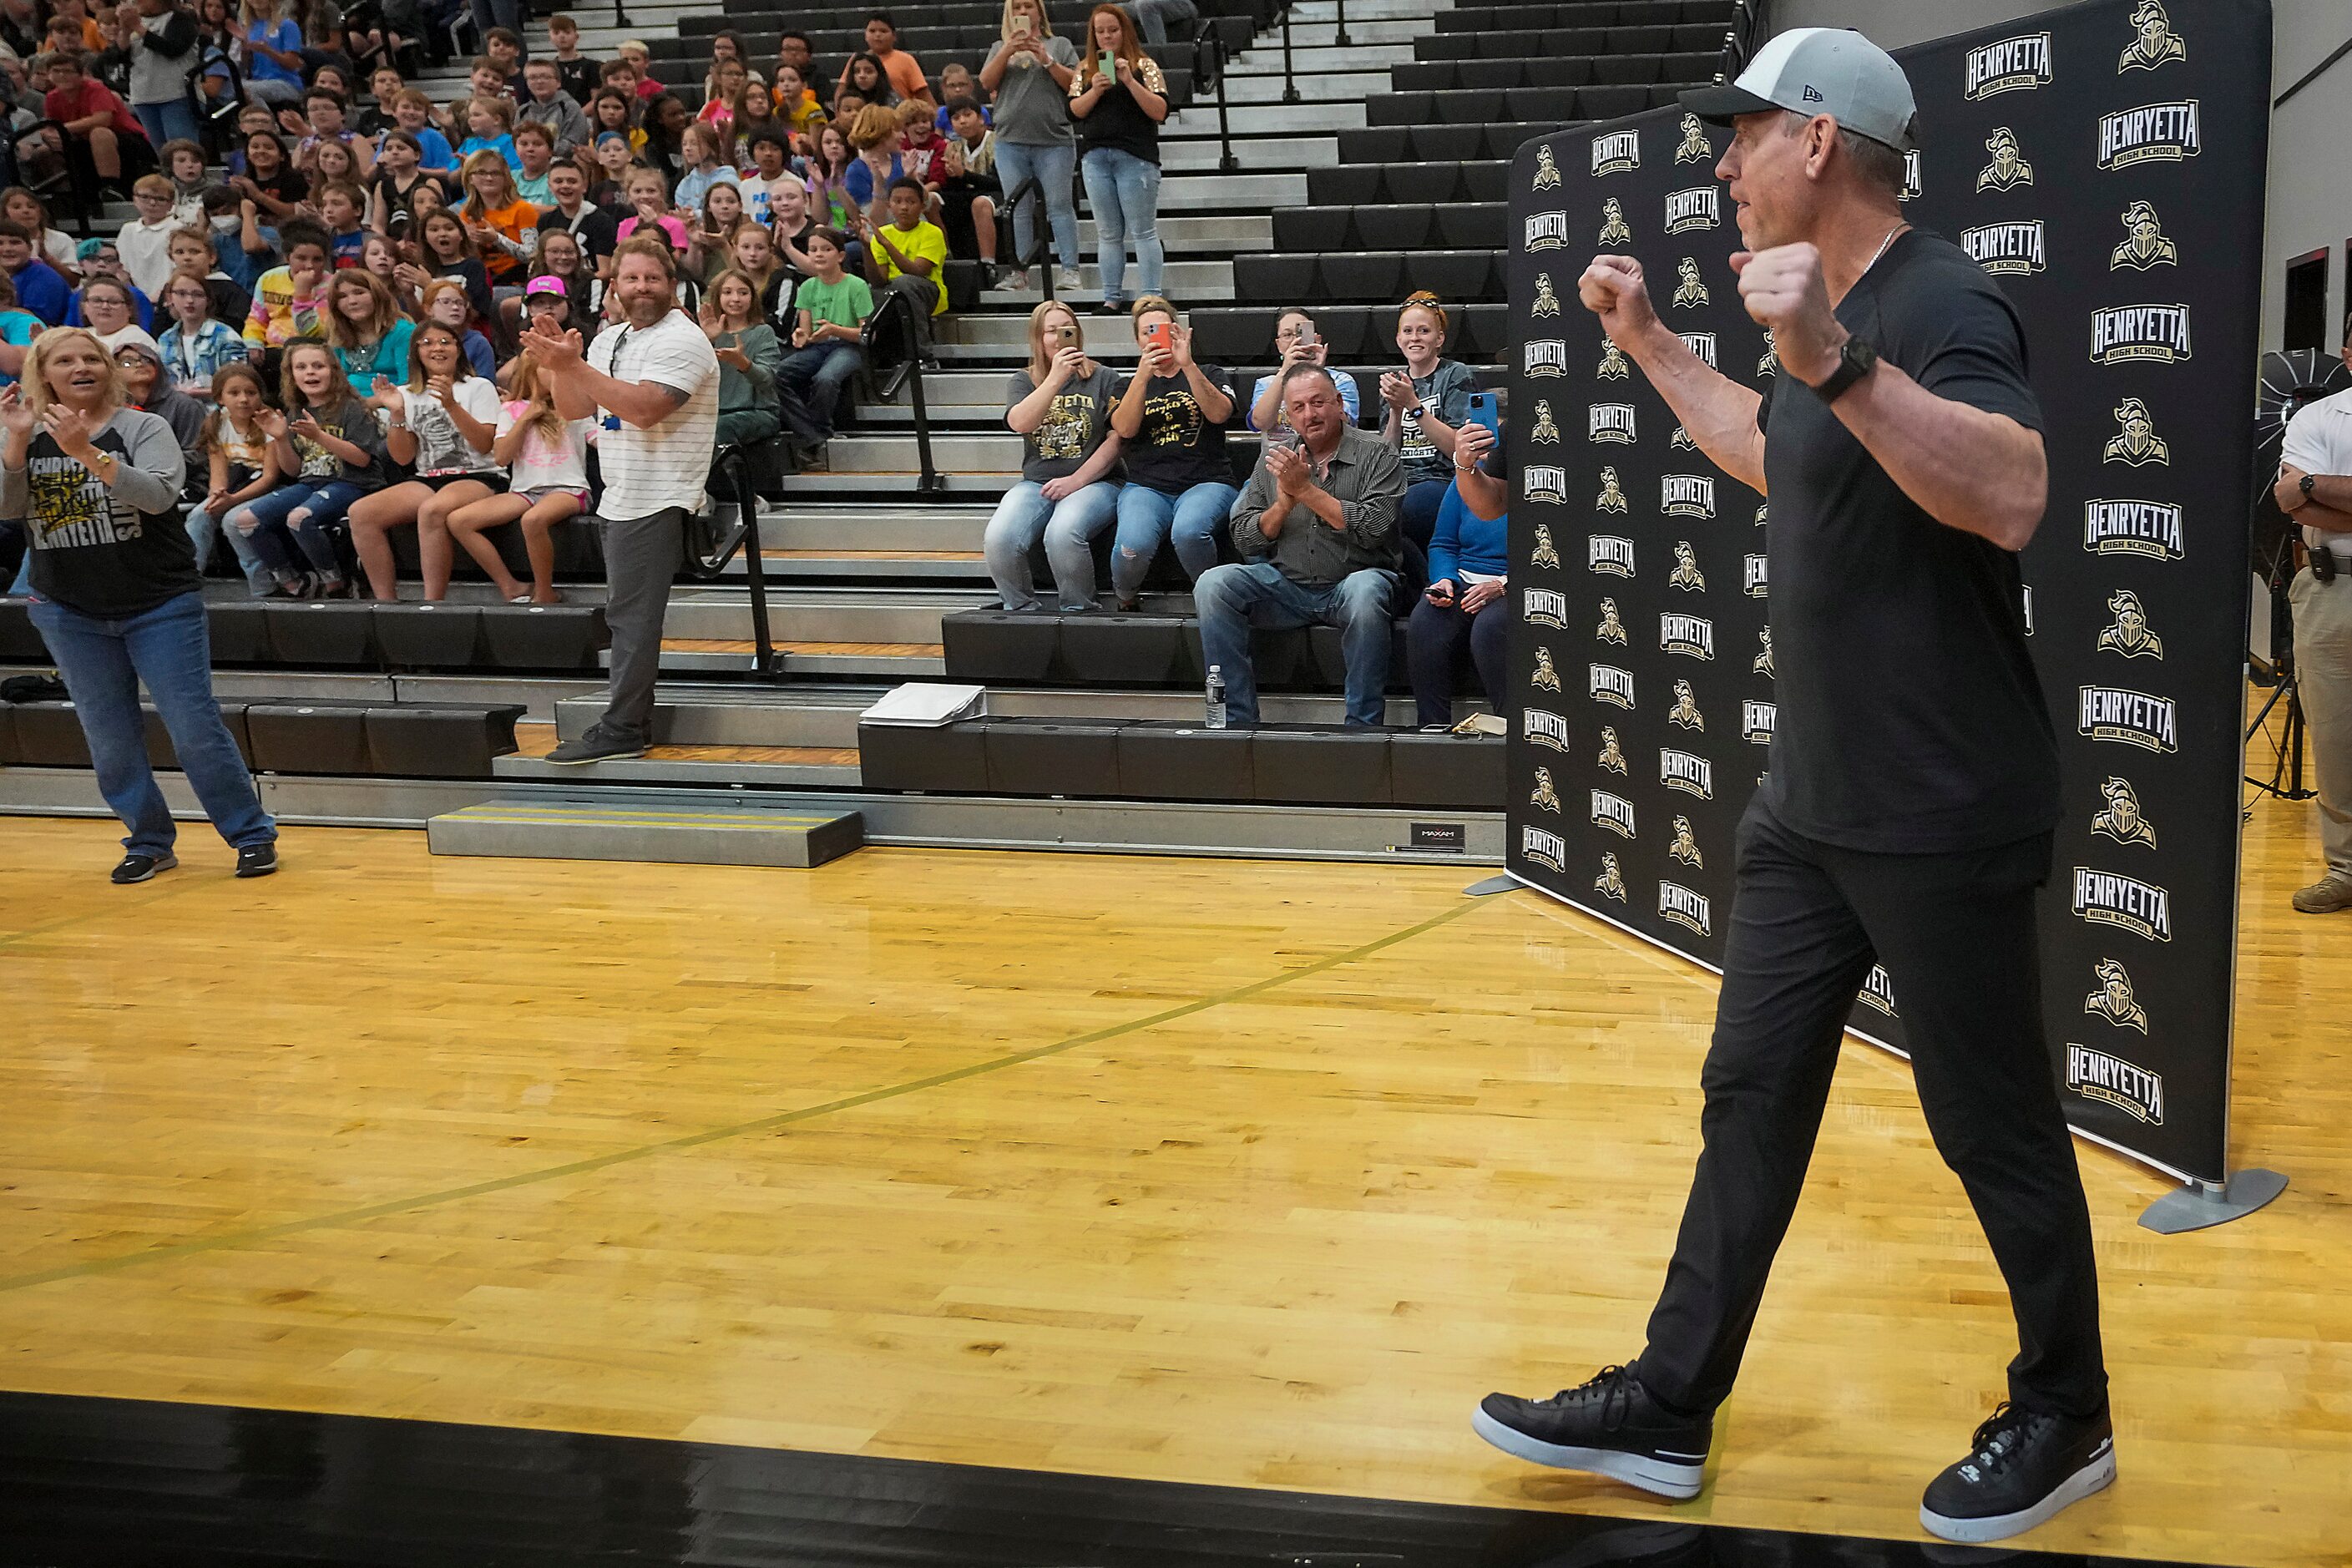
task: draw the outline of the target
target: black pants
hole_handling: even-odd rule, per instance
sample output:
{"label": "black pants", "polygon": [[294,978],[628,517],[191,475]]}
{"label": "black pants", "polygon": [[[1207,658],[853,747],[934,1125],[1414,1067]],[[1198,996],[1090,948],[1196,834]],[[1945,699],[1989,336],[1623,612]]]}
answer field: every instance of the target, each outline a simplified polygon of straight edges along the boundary
{"label": "black pants", "polygon": [[1508,595],[1496,597],[1471,615],[1458,608],[1460,584],[1456,585],[1456,602],[1439,606],[1423,596],[1416,600],[1408,623],[1408,650],[1412,685],[1416,701],[1416,724],[1423,727],[1453,722],[1453,700],[1460,658],[1465,645],[1492,710],[1507,716]]}
{"label": "black pants", "polygon": [[2042,1023],[2034,893],[2048,874],[2052,842],[2046,834],[1989,850],[1941,855],[1878,855],[1840,849],[1795,835],[1758,794],[1738,830],[1736,886],[1716,1029],[1704,1072],[1703,1150],[1640,1370],[1643,1384],[1666,1403],[1698,1413],[1722,1403],[1735,1379],[1775,1254],[1792,1215],[1825,1107],[1845,1017],[1874,959],[1886,966],[1905,1026],[1920,1102],[1940,1155],[1960,1178],[2009,1288],[2021,1347],[2009,1369],[2010,1397],[2019,1406],[2073,1416],[2095,1415],[2106,1404],[2092,1237],[2075,1157],[2060,1106]]}

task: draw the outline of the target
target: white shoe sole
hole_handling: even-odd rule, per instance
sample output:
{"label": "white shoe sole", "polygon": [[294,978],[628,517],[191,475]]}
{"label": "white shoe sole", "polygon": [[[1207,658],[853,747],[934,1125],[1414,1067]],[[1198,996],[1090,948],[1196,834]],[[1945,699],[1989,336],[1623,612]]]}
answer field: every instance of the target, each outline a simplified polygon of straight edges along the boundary
{"label": "white shoe sole", "polygon": [[164,871],[176,868],[179,864],[174,856],[167,856],[153,862],[145,873],[138,877],[115,883],[120,886],[138,885],[152,879],[157,875]]}
{"label": "white shoe sole", "polygon": [[1940,1539],[1958,1543],[1981,1543],[2003,1540],[2037,1527],[2066,1508],[2106,1488],[2116,1479],[2116,1467],[2113,1447],[2067,1479],[2037,1504],[2011,1514],[1957,1520],[1935,1513],[1923,1503],[1920,1513],[1921,1527]]}
{"label": "white shoe sole", "polygon": [[1473,1430],[1491,1445],[1517,1458],[1545,1466],[1597,1474],[1659,1496],[1683,1501],[1696,1496],[1703,1487],[1703,1461],[1683,1463],[1616,1450],[1551,1445],[1531,1437],[1491,1417],[1482,1407],[1473,1414]]}
{"label": "white shoe sole", "polygon": [[540,760],[552,765],[572,766],[587,766],[601,763],[644,758],[648,748],[641,746],[625,752],[610,752],[593,757],[558,757],[551,754]]}

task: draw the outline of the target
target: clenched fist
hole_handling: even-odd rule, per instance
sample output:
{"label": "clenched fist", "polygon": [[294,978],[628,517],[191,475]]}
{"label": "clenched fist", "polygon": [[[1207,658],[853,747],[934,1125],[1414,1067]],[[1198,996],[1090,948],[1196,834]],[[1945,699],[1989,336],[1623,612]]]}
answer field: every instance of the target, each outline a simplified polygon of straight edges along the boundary
{"label": "clenched fist", "polygon": [[1632,349],[1658,321],[1648,293],[1640,262],[1623,256],[1598,255],[1578,280],[1580,302],[1599,317],[1608,339],[1622,349]]}
{"label": "clenched fist", "polygon": [[1841,351],[1849,334],[1836,319],[1826,291],[1820,252],[1811,243],[1796,243],[1753,252],[1738,252],[1731,258],[1743,301],[1751,317],[1772,331],[1775,353],[1783,366],[1808,385],[1817,385],[1835,373]]}

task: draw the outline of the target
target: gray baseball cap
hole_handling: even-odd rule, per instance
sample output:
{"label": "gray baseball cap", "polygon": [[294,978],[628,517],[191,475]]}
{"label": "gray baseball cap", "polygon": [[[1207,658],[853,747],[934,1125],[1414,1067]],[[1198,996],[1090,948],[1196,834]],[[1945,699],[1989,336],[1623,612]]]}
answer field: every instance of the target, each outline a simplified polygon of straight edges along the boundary
{"label": "gray baseball cap", "polygon": [[1735,82],[1692,89],[1678,95],[1683,107],[1705,121],[1726,124],[1740,114],[1781,109],[1805,115],[1829,114],[1843,127],[1902,152],[1915,147],[1916,100],[1900,65],[1855,30],[1800,26],[1777,35],[1758,50]]}

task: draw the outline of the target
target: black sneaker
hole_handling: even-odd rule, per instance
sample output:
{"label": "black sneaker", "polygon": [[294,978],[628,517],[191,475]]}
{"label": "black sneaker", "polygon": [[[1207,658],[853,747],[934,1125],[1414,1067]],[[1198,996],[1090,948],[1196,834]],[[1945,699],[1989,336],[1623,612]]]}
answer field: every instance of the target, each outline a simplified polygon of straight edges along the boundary
{"label": "black sneaker", "polygon": [[564,765],[575,765],[644,756],[648,747],[644,739],[631,739],[599,721],[580,736],[557,745],[542,759],[547,763]]}
{"label": "black sneaker", "polygon": [[2035,1527],[2072,1504],[2107,1487],[2116,1477],[2112,1426],[2106,1412],[2086,1421],[2023,1410],[2004,1402],[1974,1433],[1971,1454],[1945,1470],[1925,1490],[1920,1517],[1924,1529],[1945,1541],[1969,1543],[2000,1541]]}
{"label": "black sneaker", "polygon": [[264,877],[274,873],[279,868],[274,841],[244,847],[239,849],[235,875],[240,879]]}
{"label": "black sneaker", "polygon": [[1665,1498],[1686,1500],[1699,1493],[1712,1434],[1712,1415],[1686,1418],[1667,1414],[1649,1396],[1632,1367],[1606,1367],[1587,1384],[1538,1402],[1496,1393],[1487,1395],[1473,1416],[1474,1430],[1490,1444],[1518,1458],[1547,1466],[1600,1474]]}
{"label": "black sneaker", "polygon": [[160,854],[139,852],[128,853],[111,873],[111,881],[118,885],[129,885],[147,881],[160,872],[177,868],[176,856],[167,851]]}

